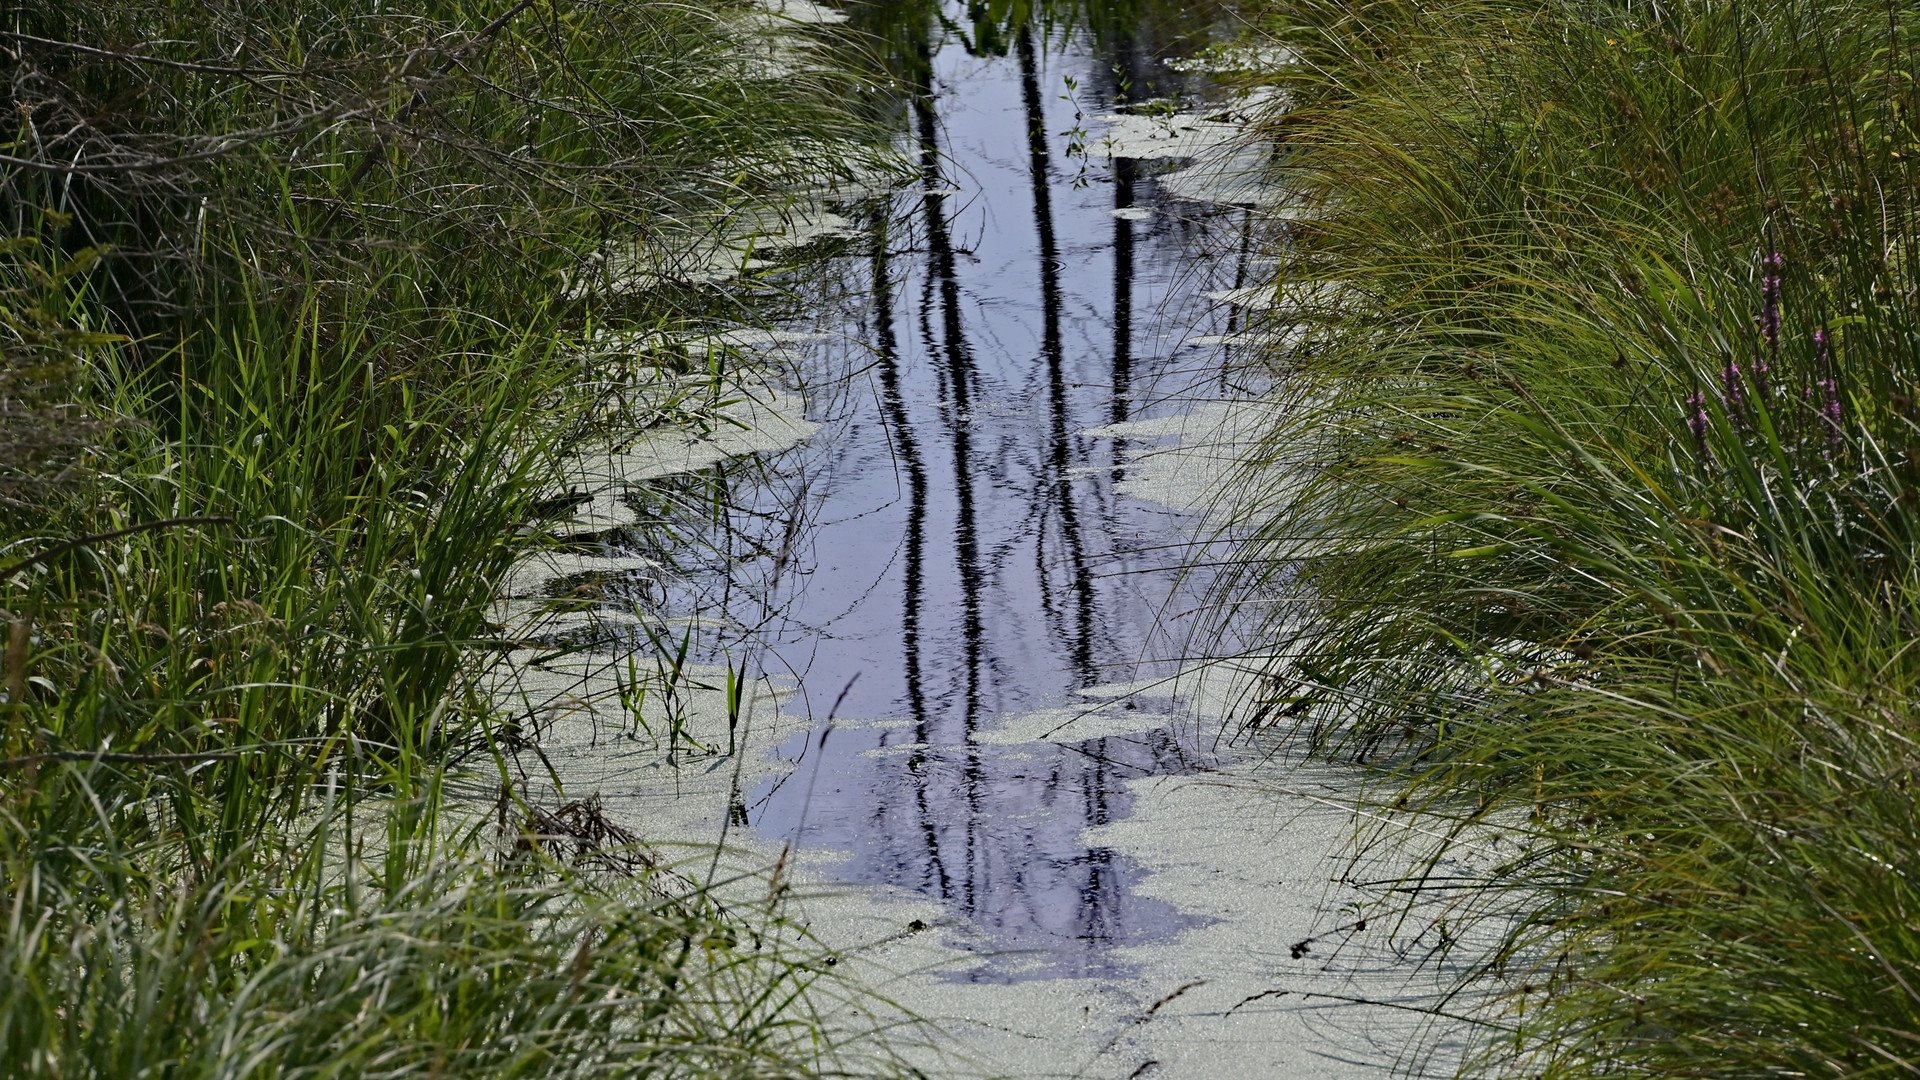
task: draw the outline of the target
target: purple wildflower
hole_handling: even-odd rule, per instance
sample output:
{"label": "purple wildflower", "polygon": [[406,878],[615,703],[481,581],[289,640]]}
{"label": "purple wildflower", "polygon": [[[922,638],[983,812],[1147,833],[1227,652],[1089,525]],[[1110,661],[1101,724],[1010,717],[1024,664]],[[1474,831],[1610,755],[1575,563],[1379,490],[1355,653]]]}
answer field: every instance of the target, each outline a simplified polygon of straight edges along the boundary
{"label": "purple wildflower", "polygon": [[1688,424],[1696,440],[1703,444],[1706,436],[1709,420],[1705,407],[1705,396],[1703,392],[1696,392],[1686,399]]}
{"label": "purple wildflower", "polygon": [[1710,421],[1706,408],[1706,395],[1704,391],[1696,391],[1685,400],[1687,424],[1694,438],[1699,461],[1710,467],[1714,457],[1708,447],[1707,437]]}
{"label": "purple wildflower", "polygon": [[1744,405],[1744,385],[1740,366],[1737,361],[1729,360],[1721,375],[1724,388],[1723,400],[1730,413],[1738,415]]}
{"label": "purple wildflower", "polygon": [[[1815,383],[1821,392],[1821,415],[1828,426],[1828,439],[1830,446],[1838,446],[1843,439],[1842,410],[1837,388],[1837,380],[1829,374]],[[1817,348],[1819,371],[1833,372],[1829,337],[1824,330],[1815,330],[1813,338]]]}
{"label": "purple wildflower", "polygon": [[1835,380],[1830,377],[1820,380],[1817,385],[1821,388],[1823,399],[1822,414],[1832,429],[1830,433],[1835,438],[1839,437],[1842,413]]}
{"label": "purple wildflower", "polygon": [[1784,259],[1776,252],[1762,258],[1763,275],[1762,280],[1763,309],[1759,322],[1762,335],[1770,350],[1777,349],[1781,324],[1781,301],[1782,279],[1780,272]]}

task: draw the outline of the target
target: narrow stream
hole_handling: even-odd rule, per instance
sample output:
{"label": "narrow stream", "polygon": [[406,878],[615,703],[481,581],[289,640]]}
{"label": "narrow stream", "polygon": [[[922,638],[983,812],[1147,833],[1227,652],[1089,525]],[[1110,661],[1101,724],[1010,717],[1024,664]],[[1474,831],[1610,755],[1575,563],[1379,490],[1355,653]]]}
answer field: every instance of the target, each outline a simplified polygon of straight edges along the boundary
{"label": "narrow stream", "polygon": [[[846,879],[905,887],[939,898],[991,935],[1016,962],[975,969],[971,979],[1107,972],[1113,947],[1171,933],[1188,921],[1163,902],[1132,895],[1136,867],[1081,835],[1127,813],[1121,779],[1204,768],[1211,743],[1149,691],[1109,704],[1100,688],[1174,673],[1205,577],[1183,576],[1191,528],[1178,514],[1120,493],[1128,446],[1106,426],[1177,412],[1220,392],[1219,346],[1188,342],[1231,331],[1235,312],[1206,296],[1244,283],[1245,208],[1164,197],[1157,177],[1188,163],[1069,155],[1075,141],[1102,149],[1103,117],[1134,99],[1172,102],[1194,89],[1133,33],[1052,37],[1021,25],[999,51],[952,30],[942,36],[905,108],[921,175],[873,235],[870,304],[850,332],[874,357],[865,378],[820,416],[831,431],[809,447],[805,580],[760,631],[799,677],[814,716],[839,722],[823,745],[819,729],[783,749],[802,766],[744,795],[747,820],[764,834],[847,851]],[[1121,732],[1081,741],[997,745],[1014,719]]]}
{"label": "narrow stream", "polygon": [[1269,326],[1259,227],[1276,200],[1259,175],[1268,152],[1242,135],[1240,102],[1210,83],[1201,49],[1232,36],[1224,15],[1201,6],[1095,5],[1071,27],[919,0],[804,9],[812,23],[850,21],[893,73],[891,112],[914,173],[862,201],[807,209],[792,230],[838,248],[809,269],[736,287],[784,314],[769,328],[722,327],[703,340],[758,354],[717,423],[663,428],[582,457],[572,545],[523,566],[500,620],[524,611],[541,643],[513,653],[500,684],[521,701],[541,762],[520,767],[530,792],[551,777],[557,798],[589,797],[648,844],[679,846],[700,878],[769,906],[784,882],[803,884],[784,910],[811,949],[900,1012],[875,1015],[850,992],[845,1031],[934,1025],[911,1059],[933,1076],[1357,1076],[1404,1068],[1422,1012],[1444,1001],[1455,970],[1420,959],[1446,947],[1445,913],[1367,934],[1364,913],[1400,869],[1363,866],[1341,852],[1354,824],[1352,775],[1278,771],[1236,737],[1236,706],[1259,665],[1207,664],[1237,643],[1199,635],[1210,581],[1197,512],[1263,414],[1231,351]]}

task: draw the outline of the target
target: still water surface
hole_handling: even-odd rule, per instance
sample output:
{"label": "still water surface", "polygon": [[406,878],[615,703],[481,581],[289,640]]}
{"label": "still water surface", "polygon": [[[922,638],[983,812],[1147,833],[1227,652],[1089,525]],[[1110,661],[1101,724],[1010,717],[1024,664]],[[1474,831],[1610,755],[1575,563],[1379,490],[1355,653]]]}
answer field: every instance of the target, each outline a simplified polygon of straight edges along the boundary
{"label": "still water surface", "polygon": [[[1150,689],[1116,701],[1100,687],[1169,675],[1180,667],[1205,575],[1181,572],[1191,552],[1191,522],[1163,506],[1121,494],[1129,446],[1109,425],[1180,413],[1224,392],[1221,345],[1192,342],[1234,333],[1240,313],[1207,295],[1248,285],[1249,207],[1173,198],[1161,184],[1190,161],[1101,156],[1104,116],[1153,101],[1162,113],[1192,108],[1210,88],[1166,64],[1205,38],[1171,39],[1120,20],[1100,35],[1002,26],[997,47],[953,9],[924,28],[919,64],[907,63],[898,115],[920,175],[877,220],[858,262],[871,294],[849,300],[825,347],[860,373],[831,392],[809,387],[822,434],[767,468],[760,494],[734,489],[736,532],[724,581],[704,587],[767,651],[764,668],[797,677],[817,730],[783,748],[794,770],[741,795],[734,816],[768,836],[848,853],[838,877],[921,891],[990,933],[992,950],[1019,960],[972,969],[969,979],[1118,973],[1113,949],[1174,933],[1193,920],[1131,890],[1140,872],[1122,855],[1084,842],[1082,832],[1126,816],[1125,779],[1207,768],[1215,734],[1178,719],[1178,704]],[[1089,708],[1165,715],[1115,725],[1129,733],[1068,743],[995,740],[1004,723],[1039,713],[1062,724]]]}
{"label": "still water surface", "polygon": [[[1230,355],[1269,270],[1259,258],[1264,147],[1229,144],[1239,104],[1169,63],[1206,41],[1210,24],[1182,5],[1171,23],[1112,5],[1092,32],[1068,33],[921,0],[846,8],[895,76],[889,107],[914,173],[869,197],[804,211],[830,262],[748,278],[713,274],[716,293],[785,307],[773,328],[721,327],[713,338],[762,353],[730,407],[741,425],[668,425],[578,464],[592,499],[569,528],[576,546],[529,562],[514,595],[560,649],[522,649],[506,669],[540,738],[538,767],[575,798],[590,794],[652,845],[682,846],[686,871],[749,906],[797,885],[781,912],[812,955],[891,1002],[880,1016],[855,992],[834,1031],[933,1029],[909,1054],[937,1076],[1379,1077],[1393,1067],[1446,1075],[1462,1043],[1428,1041],[1415,1030],[1455,1000],[1445,895],[1396,919],[1363,919],[1407,871],[1389,848],[1364,868],[1351,848],[1356,777],[1339,769],[1278,770],[1233,724],[1235,694],[1260,674],[1190,661],[1235,652],[1233,640],[1195,640],[1209,583],[1194,516],[1241,440],[1270,420]],[[734,731],[720,689],[755,686]],[[1228,149],[1227,165],[1196,159],[1209,143]]]}

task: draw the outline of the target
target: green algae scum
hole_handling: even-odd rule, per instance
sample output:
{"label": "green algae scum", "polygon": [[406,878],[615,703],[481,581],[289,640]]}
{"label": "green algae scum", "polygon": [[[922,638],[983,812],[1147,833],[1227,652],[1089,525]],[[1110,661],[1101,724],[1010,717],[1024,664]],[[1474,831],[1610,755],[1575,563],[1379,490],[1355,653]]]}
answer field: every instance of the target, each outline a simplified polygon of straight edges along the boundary
{"label": "green algae scum", "polygon": [[1920,519],[1920,191],[1915,12],[1898,4],[1516,0],[1023,3],[916,0],[14,1],[0,24],[14,123],[0,160],[0,714],[0,1076],[52,1078],[537,1077],[1880,1077],[1920,1072],[1920,822],[1914,799]]}

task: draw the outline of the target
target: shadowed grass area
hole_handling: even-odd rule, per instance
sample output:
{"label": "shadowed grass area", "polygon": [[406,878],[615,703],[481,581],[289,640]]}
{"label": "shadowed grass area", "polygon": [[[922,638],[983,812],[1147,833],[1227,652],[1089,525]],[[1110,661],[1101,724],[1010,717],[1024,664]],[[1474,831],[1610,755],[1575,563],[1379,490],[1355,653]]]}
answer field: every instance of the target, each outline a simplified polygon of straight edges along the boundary
{"label": "shadowed grass area", "polygon": [[1504,939],[1469,987],[1488,1019],[1474,1069],[1522,1076],[1879,1076],[1920,1068],[1920,933],[1913,795],[1920,485],[1920,331],[1913,13],[1895,4],[1314,3],[1275,5],[1268,28],[1301,57],[1270,128],[1291,150],[1281,172],[1315,207],[1272,237],[1283,268],[1275,317],[1309,332],[1267,360],[1282,376],[1272,437],[1237,499],[1253,548],[1236,589],[1281,600],[1273,631],[1288,661],[1271,694],[1315,751],[1373,764],[1384,810],[1438,819],[1456,839],[1498,829],[1528,842],[1455,899],[1451,918],[1486,918]]}
{"label": "shadowed grass area", "polygon": [[812,1004],[839,996],[775,906],[730,907],[611,828],[555,836],[562,815],[524,803],[504,761],[524,737],[482,689],[501,629],[487,620],[510,565],[548,541],[537,526],[567,448],[593,431],[632,430],[704,409],[686,354],[648,343],[739,302],[652,259],[645,279],[605,274],[610,251],[690,251],[745,209],[759,217],[886,161],[868,129],[832,95],[848,86],[819,38],[750,6],[615,2],[283,4],[82,3],[11,8],[1,34],[17,126],[0,162],[0,324],[6,359],[0,425],[0,599],[7,626],[0,749],[0,1072],[17,1077],[788,1076],[885,1071],[880,1057],[827,1039]]}

